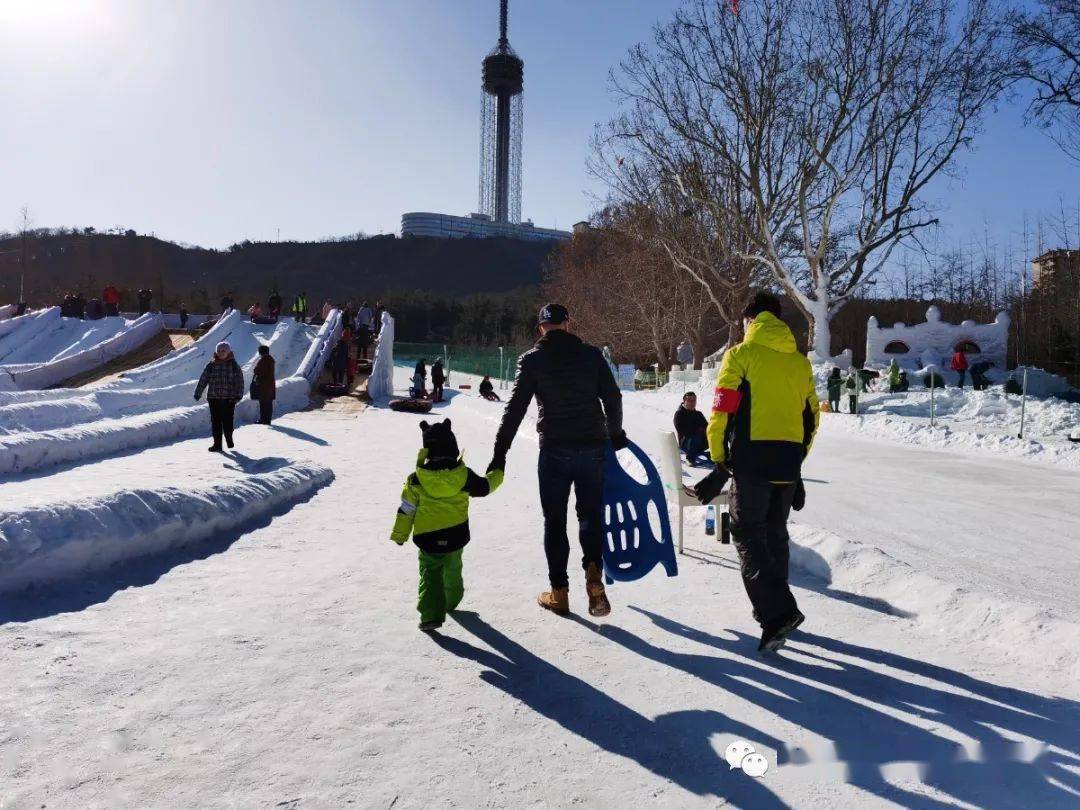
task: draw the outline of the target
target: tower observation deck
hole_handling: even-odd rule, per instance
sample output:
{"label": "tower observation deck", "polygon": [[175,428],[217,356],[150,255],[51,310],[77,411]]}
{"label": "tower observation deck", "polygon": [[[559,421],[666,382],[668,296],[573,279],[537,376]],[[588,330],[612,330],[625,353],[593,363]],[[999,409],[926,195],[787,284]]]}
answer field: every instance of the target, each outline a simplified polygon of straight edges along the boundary
{"label": "tower observation deck", "polygon": [[481,142],[479,196],[479,211],[498,223],[519,223],[521,218],[521,189],[524,61],[510,47],[507,36],[508,0],[500,0],[500,35],[497,46],[487,55],[482,64]]}

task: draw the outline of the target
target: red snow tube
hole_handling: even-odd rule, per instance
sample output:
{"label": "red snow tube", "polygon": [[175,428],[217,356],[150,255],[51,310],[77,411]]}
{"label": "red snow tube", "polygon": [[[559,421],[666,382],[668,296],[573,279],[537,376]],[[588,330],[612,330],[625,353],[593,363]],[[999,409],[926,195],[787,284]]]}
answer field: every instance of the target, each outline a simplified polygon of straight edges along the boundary
{"label": "red snow tube", "polygon": [[413,413],[427,413],[431,411],[432,405],[431,401],[424,399],[416,399],[394,399],[389,402],[389,406],[392,410]]}

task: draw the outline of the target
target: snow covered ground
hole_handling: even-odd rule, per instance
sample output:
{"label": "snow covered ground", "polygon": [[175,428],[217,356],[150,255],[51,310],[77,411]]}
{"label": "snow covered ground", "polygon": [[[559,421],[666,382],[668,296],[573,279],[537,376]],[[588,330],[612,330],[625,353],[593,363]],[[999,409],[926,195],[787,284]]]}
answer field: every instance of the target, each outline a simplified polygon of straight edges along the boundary
{"label": "snow covered ground", "polygon": [[[62,504],[110,504],[119,492],[187,491],[194,499],[279,471],[329,468],[335,476],[293,499],[161,553],[27,594],[0,596],[0,806],[5,807],[480,807],[1075,807],[1080,800],[1080,683],[1076,667],[1080,470],[958,447],[926,448],[847,429],[845,415],[827,415],[807,469],[808,507],[794,517],[793,583],[807,622],[780,655],[761,658],[732,548],[704,535],[696,510],[676,579],[655,571],[642,581],[609,587],[615,611],[601,623],[586,618],[581,574],[572,571],[571,618],[559,619],[534,605],[545,578],[535,474],[536,435],[526,424],[510,454],[505,488],[472,504],[473,541],[465,553],[466,598],[461,611],[432,639],[415,630],[416,551],[387,539],[400,491],[419,445],[418,417],[372,407],[357,417],[321,411],[289,414],[272,427],[244,426],[229,457],[208,454],[202,437],[3,479],[3,513],[38,520]],[[463,391],[444,405],[472,468],[483,471],[501,408]],[[628,433],[648,451],[669,424],[678,392],[627,394]],[[741,738],[765,754],[771,768],[756,779],[724,763],[725,747]]]}

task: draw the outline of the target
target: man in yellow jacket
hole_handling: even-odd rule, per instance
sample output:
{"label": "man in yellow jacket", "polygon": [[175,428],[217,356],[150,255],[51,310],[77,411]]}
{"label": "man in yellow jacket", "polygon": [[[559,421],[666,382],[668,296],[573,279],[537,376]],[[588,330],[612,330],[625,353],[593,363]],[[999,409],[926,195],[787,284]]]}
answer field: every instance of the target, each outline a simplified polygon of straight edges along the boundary
{"label": "man in yellow jacket", "polygon": [[743,342],[725,352],[717,380],[712,411],[707,431],[710,455],[717,468],[696,487],[697,497],[706,503],[716,496],[730,477],[734,479],[730,495],[731,531],[740,560],[741,575],[756,618],[763,630],[759,650],[777,650],[804,618],[788,585],[789,537],[786,524],[791,507],[801,489],[801,466],[816,433],[819,417],[819,405],[810,363],[799,351],[790,329],[780,320],[781,304],[773,294],[757,293],[743,312],[745,333]]}

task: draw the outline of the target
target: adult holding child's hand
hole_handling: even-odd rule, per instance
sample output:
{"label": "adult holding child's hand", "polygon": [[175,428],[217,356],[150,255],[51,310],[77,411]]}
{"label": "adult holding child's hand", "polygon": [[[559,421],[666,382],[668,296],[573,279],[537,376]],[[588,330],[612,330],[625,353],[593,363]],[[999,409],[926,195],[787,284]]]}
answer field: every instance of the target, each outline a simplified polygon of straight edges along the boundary
{"label": "adult holding child's hand", "polygon": [[539,606],[563,616],[569,612],[568,577],[569,542],[566,527],[570,489],[574,488],[590,615],[603,617],[611,611],[602,580],[603,493],[606,445],[609,440],[617,451],[629,443],[622,426],[622,396],[611,370],[600,351],[569,332],[570,317],[566,307],[552,302],[541,309],[539,316],[540,341],[519,358],[513,391],[504,411],[488,471],[505,469],[506,455],[534,396],[538,406],[537,430],[540,446],[538,465],[539,493],[544,516],[544,543],[551,589],[538,595]]}

